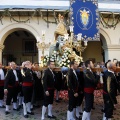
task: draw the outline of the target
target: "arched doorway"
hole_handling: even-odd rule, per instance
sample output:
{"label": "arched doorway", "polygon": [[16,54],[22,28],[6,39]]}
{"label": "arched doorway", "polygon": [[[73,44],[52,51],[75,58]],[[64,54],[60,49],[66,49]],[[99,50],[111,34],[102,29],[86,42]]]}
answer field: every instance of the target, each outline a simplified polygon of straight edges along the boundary
{"label": "arched doorway", "polygon": [[100,41],[89,41],[87,47],[83,53],[83,57],[84,61],[88,60],[89,59],[93,61],[94,62],[99,62],[103,61],[103,54],[102,56],[103,51],[102,46],[102,42]]}
{"label": "arched doorway", "polygon": [[83,53],[83,57],[84,61],[88,59],[92,59],[96,62],[104,61],[105,62],[109,59],[108,46],[111,45],[111,41],[109,36],[104,30],[100,28],[100,41],[90,41],[88,42],[88,46],[87,47]]}
{"label": "arched doorway", "polygon": [[106,62],[108,57],[108,55],[105,49],[103,48],[106,46],[108,45],[106,44],[110,44],[110,42],[108,38],[107,41],[105,37],[110,38],[108,36],[104,36],[106,37],[102,36],[106,34],[102,31],[102,34],[100,34],[100,41],[90,41],[88,42],[88,46],[87,47],[83,53],[83,57],[84,61],[88,59],[91,59],[95,62],[99,62],[103,61]]}
{"label": "arched doorway", "polygon": [[[5,63],[6,66],[8,59],[11,60],[17,60],[15,59],[17,58],[12,55],[11,56],[11,52],[9,55],[7,55],[8,56],[10,57],[6,57],[6,56],[4,53],[8,51],[6,50],[10,50],[10,48],[9,47],[10,47],[9,42],[11,43],[11,42],[12,41],[13,43],[12,44],[11,50],[14,51],[15,54],[15,52],[14,47],[18,47],[19,49],[20,45],[19,45],[17,40],[20,39],[22,39],[20,44],[21,44],[25,41],[24,40],[27,42],[24,43],[28,43],[32,46],[31,48],[33,52],[33,49],[32,42],[33,41],[29,42],[28,41],[29,40],[34,40],[35,45],[36,44],[37,38],[37,37],[41,35],[39,34],[38,30],[35,29],[34,26],[33,26],[29,24],[14,23],[9,25],[8,25],[1,30],[0,33],[0,51],[1,49],[0,54],[0,62],[1,60],[4,64]],[[25,61],[26,59],[28,60],[30,60],[34,62],[34,60],[38,61],[37,57],[35,60],[32,56],[31,58],[29,53],[29,55],[26,54],[24,54],[23,55],[24,50],[27,50],[23,48],[22,47],[25,47],[21,45],[21,52],[22,50],[21,55],[22,53]],[[18,57],[17,59],[19,59],[18,64],[20,64],[20,60],[22,63],[22,59],[20,58],[19,58],[18,54],[14,55],[16,56]],[[13,38],[12,39],[14,39],[15,36],[15,39],[16,41],[13,40],[14,41],[11,40],[11,41],[10,40],[10,36],[11,38],[13,35]],[[8,44],[8,47],[9,49],[7,49],[7,47],[4,45]],[[25,48],[28,47],[27,45]],[[4,57],[4,58],[1,57],[5,56]],[[26,55],[28,56],[27,58]],[[36,45],[34,46],[36,47]],[[19,51],[18,49],[17,51]],[[25,60],[25,56],[26,58]]]}
{"label": "arched doorway", "polygon": [[4,42],[4,46],[5,46],[2,54],[3,64],[6,65],[9,63],[7,62],[14,61],[19,65],[21,65],[22,62],[26,60],[30,60],[33,64],[33,62],[37,62],[38,60],[38,51],[36,45],[36,38],[29,32],[23,29],[24,30],[21,30],[15,31],[8,35]]}

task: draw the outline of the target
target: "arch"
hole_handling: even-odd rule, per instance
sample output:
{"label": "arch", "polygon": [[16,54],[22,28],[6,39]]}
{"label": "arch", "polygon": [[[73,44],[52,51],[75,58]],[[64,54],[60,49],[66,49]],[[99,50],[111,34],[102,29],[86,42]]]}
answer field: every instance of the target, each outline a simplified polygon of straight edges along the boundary
{"label": "arch", "polygon": [[105,46],[111,44],[111,41],[109,35],[101,28],[100,27],[100,32],[101,36],[100,36],[104,47]]}
{"label": "arch", "polygon": [[3,28],[0,32],[0,42],[3,46],[3,44],[8,35],[15,31],[22,30],[24,29],[25,30],[29,32],[37,39],[38,36],[40,36],[36,29],[30,25],[29,24],[25,24],[24,22],[24,24],[18,23],[14,23],[12,24],[11,24]]}

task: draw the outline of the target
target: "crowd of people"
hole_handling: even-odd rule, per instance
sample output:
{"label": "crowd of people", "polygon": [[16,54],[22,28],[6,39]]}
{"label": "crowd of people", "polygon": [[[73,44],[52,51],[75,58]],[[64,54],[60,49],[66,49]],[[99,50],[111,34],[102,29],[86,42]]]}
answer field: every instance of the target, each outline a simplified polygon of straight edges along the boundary
{"label": "crowd of people", "polygon": [[[8,69],[3,68],[3,66],[1,62],[0,65],[0,108],[5,108],[5,115],[10,114],[11,104],[11,102],[13,106],[13,110],[18,111],[23,107],[23,113],[25,118],[28,118],[28,114],[33,115],[34,115],[34,112],[32,112],[33,106],[34,105],[35,107],[39,107],[40,101],[41,100],[43,99],[43,94],[44,94],[43,90],[43,86],[41,80],[41,73],[39,70],[39,64],[37,63],[31,64],[31,62],[29,61],[25,61],[24,63],[23,61],[22,67],[17,67],[16,63],[14,62],[10,62],[9,67]],[[6,105],[5,107],[3,103],[4,97],[5,95],[6,96],[6,100],[5,101]]]}
{"label": "crowd of people", "polygon": [[[34,115],[34,112],[32,111],[33,107],[40,107],[40,101],[42,100],[43,102],[41,118],[41,120],[45,120],[46,109],[47,110],[48,108],[48,113],[47,117],[51,119],[56,119],[56,115],[55,117],[52,112],[52,107],[54,99],[54,93],[56,89],[56,96],[55,101],[59,103],[60,101],[59,94],[62,89],[68,90],[68,101],[67,120],[90,120],[91,116],[91,109],[94,109],[94,89],[103,89],[103,97],[104,103],[102,111],[103,112],[103,116],[102,120],[110,120],[113,116],[113,110],[116,109],[115,107],[117,103],[117,99],[116,97],[118,92],[120,92],[120,72],[115,72],[117,67],[119,68],[120,66],[120,62],[118,62],[116,58],[112,60],[108,60],[105,64],[104,62],[92,64],[94,63],[90,60],[88,60],[79,64],[75,61],[74,60],[70,62],[70,67],[68,71],[54,71],[55,66],[55,62],[54,61],[50,61],[48,62],[48,66],[45,70],[41,72],[39,69],[39,64],[37,63],[32,64],[30,61],[26,61],[22,63],[22,67],[17,67],[16,63],[14,62],[10,62],[10,68],[8,69],[3,68],[3,66],[1,62],[0,65],[0,108],[5,108],[5,115],[10,114],[10,109],[11,103],[13,106],[13,110],[18,111],[23,108],[23,114],[26,119],[30,116],[28,115]],[[103,68],[101,72],[96,69],[96,71],[93,71],[93,68]],[[4,106],[3,99],[4,101],[4,96],[6,96],[5,103],[6,106]],[[82,107],[83,99],[84,101],[84,110]],[[78,68],[82,68],[82,71]]]}

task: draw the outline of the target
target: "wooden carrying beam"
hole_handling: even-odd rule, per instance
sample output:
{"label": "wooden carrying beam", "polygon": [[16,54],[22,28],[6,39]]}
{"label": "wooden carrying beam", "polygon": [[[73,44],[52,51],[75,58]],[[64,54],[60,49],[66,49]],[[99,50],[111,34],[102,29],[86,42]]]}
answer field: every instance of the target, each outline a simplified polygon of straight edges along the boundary
{"label": "wooden carrying beam", "polygon": [[[93,68],[92,71],[95,72],[100,71],[98,72],[103,72],[103,69],[101,68]],[[60,67],[56,67],[55,66],[54,71],[61,71],[61,68]],[[39,68],[40,71],[42,71],[46,69],[48,67],[46,67]],[[116,71],[114,72],[120,72],[120,68],[116,68]],[[10,68],[9,66],[7,66],[3,68],[7,69],[11,69]],[[79,67],[80,71],[83,71],[84,69]],[[36,68],[32,68],[32,70],[36,70]],[[22,68],[21,66],[20,68]]]}

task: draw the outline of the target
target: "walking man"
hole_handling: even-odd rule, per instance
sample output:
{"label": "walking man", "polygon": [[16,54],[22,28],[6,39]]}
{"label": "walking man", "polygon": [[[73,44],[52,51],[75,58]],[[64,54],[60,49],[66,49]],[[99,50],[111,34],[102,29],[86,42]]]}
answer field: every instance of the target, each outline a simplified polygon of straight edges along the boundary
{"label": "walking man", "polygon": [[76,119],[75,116],[75,110],[77,106],[78,93],[78,89],[79,85],[78,77],[75,70],[78,68],[78,65],[76,61],[71,61],[70,64],[70,69],[68,73],[68,92],[69,102],[67,114],[67,120],[75,120]]}
{"label": "walking man", "polygon": [[100,78],[99,73],[98,71],[97,74],[92,72],[91,68],[92,69],[94,67],[92,61],[91,60],[87,60],[85,63],[86,69],[86,71],[84,71],[84,89],[85,103],[85,109],[83,113],[82,120],[90,120],[91,109],[93,108],[94,97],[94,93],[93,95],[96,86]]}
{"label": "walking man", "polygon": [[104,105],[104,109],[103,120],[111,120],[113,113],[114,106],[115,102],[115,100],[114,100],[116,96],[115,91],[116,93],[116,86],[115,81],[117,80],[114,72],[116,70],[116,66],[115,63],[109,62],[107,65],[107,69],[108,69],[104,74],[103,80],[104,78],[103,89],[103,93]]}
{"label": "walking man", "polygon": [[19,89],[19,86],[20,74],[21,73],[16,70],[16,66],[15,62],[11,62],[10,65],[11,69],[7,72],[5,79],[4,92],[7,96],[6,101],[6,107],[5,114],[9,114],[11,112],[9,111],[10,109],[11,100],[13,99],[13,110],[18,110],[17,103],[17,97]]}
{"label": "walking man", "polygon": [[45,115],[47,107],[48,107],[48,118],[53,119],[57,118],[52,114],[52,106],[54,97],[54,93],[55,87],[54,86],[55,80],[53,72],[54,66],[55,68],[55,63],[51,61],[49,61],[48,64],[48,68],[44,71],[43,80],[44,95],[44,101],[42,109],[42,115],[41,120],[44,120],[45,119]]}

